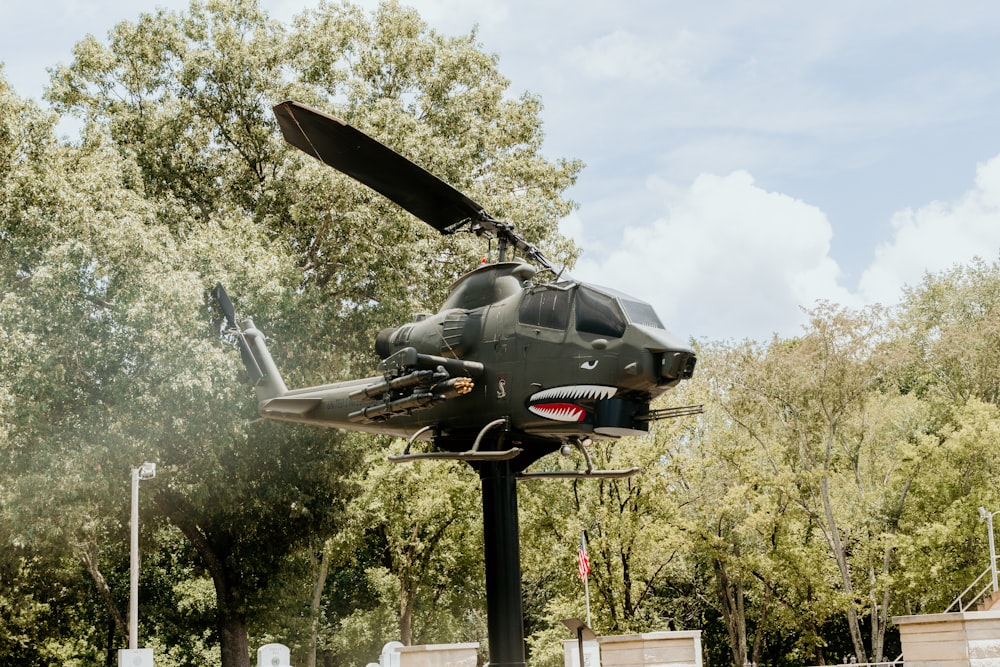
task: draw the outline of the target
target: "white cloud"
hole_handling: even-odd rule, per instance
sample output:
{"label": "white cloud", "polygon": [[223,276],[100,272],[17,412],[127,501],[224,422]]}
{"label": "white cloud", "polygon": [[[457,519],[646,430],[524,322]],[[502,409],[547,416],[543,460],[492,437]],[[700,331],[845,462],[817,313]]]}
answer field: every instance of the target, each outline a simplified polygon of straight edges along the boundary
{"label": "white cloud", "polygon": [[729,133],[718,131],[710,134],[691,132],[673,147],[657,157],[661,174],[674,182],[690,182],[701,173],[727,173],[737,170],[743,170],[758,174],[762,172],[793,172],[812,159],[808,149],[779,135],[733,131]]}
{"label": "white cloud", "polygon": [[680,335],[713,340],[767,340],[774,332],[786,337],[798,334],[806,321],[805,310],[824,300],[853,308],[872,303],[897,304],[905,287],[919,284],[925,273],[937,273],[979,257],[991,262],[1000,256],[1000,160],[999,156],[979,165],[973,187],[953,201],[933,201],[920,208],[898,211],[891,219],[892,239],[880,245],[854,292],[843,286],[841,269],[829,253],[833,230],[825,214],[818,208],[793,197],[758,187],[749,173],[740,169],[724,177],[701,173],[689,187],[679,187],[653,176],[646,185],[661,196],[665,213],[650,224],[625,228],[622,238],[604,252],[593,252],[598,243],[587,235],[586,221],[577,213],[561,227],[588,251],[573,272],[577,278],[617,288],[652,303],[667,325]]}
{"label": "white cloud", "polygon": [[679,189],[660,183],[650,183],[662,192],[666,206],[665,215],[648,226],[627,228],[618,247],[599,259],[584,255],[574,274],[582,279],[615,287],[652,303],[669,328],[679,335],[713,339],[766,339],[774,332],[792,336],[805,319],[800,306],[812,306],[818,298],[849,304],[854,298],[838,284],[839,266],[828,256],[832,229],[822,211],[794,198],[757,187],[749,173],[738,170],[725,177],[701,174],[688,189]]}
{"label": "white cloud", "polygon": [[693,34],[685,30],[680,30],[670,38],[661,38],[653,42],[646,36],[641,36],[621,27],[611,32],[569,50],[563,60],[580,68],[587,76],[600,80],[626,80],[640,82],[646,85],[679,81],[688,78],[694,65],[690,52],[697,50],[698,41]]}
{"label": "white cloud", "polygon": [[937,273],[958,264],[966,263],[976,257],[992,262],[1000,253],[1000,155],[978,166],[974,186],[955,202],[932,202],[915,210],[908,209],[897,213],[892,217],[893,238],[876,249],[874,262],[863,274],[859,283],[859,290],[867,302],[895,303],[899,300],[903,285],[916,286],[926,272]]}

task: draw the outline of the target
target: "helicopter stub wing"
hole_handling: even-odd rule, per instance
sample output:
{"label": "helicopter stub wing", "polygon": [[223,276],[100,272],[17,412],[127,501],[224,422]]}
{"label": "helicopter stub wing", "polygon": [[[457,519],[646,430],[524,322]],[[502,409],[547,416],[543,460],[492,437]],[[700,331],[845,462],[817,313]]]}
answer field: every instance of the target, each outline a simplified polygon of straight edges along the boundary
{"label": "helicopter stub wing", "polygon": [[288,143],[378,192],[443,233],[449,233],[452,226],[470,219],[475,220],[489,219],[481,206],[450,185],[391,149],[340,119],[295,101],[287,101],[276,105],[273,109],[284,137]]}
{"label": "helicopter stub wing", "polygon": [[261,405],[259,409],[262,415],[270,417],[285,416],[295,417],[304,415],[318,406],[322,402],[320,397],[278,397],[268,400]]}

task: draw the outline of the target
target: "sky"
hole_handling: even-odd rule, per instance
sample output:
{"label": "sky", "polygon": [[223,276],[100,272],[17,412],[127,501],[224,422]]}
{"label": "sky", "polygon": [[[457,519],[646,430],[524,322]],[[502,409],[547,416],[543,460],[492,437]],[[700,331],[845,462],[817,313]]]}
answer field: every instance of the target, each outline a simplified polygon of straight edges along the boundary
{"label": "sky", "polygon": [[[807,310],[824,300],[852,308],[897,304],[905,287],[978,257],[992,263],[1000,256],[1000,5],[992,0],[843,0],[833,3],[769,0],[756,1],[606,0],[400,0],[418,10],[431,29],[453,36],[475,29],[483,50],[496,54],[513,96],[528,92],[542,99],[546,157],[580,159],[587,165],[568,196],[580,205],[559,227],[584,249],[573,277],[615,288],[652,303],[669,329],[684,338],[717,341],[765,340],[801,334]],[[0,56],[7,78],[19,95],[40,100],[51,66],[70,63],[72,45],[89,33],[103,39],[114,24],[159,7],[186,9],[187,0],[57,0],[30,3],[0,0]],[[271,17],[286,22],[320,0],[259,0]],[[355,3],[373,10],[377,0],[360,0]]]}

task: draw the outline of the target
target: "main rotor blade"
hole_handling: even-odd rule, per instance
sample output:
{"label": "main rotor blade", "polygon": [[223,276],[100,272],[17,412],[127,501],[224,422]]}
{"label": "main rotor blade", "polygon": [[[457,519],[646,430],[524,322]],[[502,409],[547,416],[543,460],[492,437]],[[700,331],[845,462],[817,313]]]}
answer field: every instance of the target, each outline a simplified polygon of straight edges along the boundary
{"label": "main rotor blade", "polygon": [[482,207],[450,185],[391,149],[340,119],[294,101],[287,101],[277,105],[273,109],[285,140],[290,144],[380,193],[441,232],[448,232],[450,227],[468,219],[479,220],[486,217]]}

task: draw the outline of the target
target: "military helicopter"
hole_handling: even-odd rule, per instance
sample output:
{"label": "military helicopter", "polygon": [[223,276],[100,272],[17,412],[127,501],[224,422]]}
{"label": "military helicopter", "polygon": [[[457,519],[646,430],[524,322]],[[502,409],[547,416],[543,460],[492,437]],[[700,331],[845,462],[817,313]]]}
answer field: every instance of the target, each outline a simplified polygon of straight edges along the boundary
{"label": "military helicopter", "polygon": [[[583,451],[589,475],[625,476],[637,470],[594,471],[585,447],[591,440],[645,434],[651,421],[700,411],[700,405],[650,410],[650,402],[692,374],[697,360],[692,348],[666,330],[650,304],[610,289],[559,277],[553,265],[510,224],[492,218],[480,205],[413,162],[340,119],[292,100],[273,107],[286,142],[387,197],[445,235],[465,230],[497,242],[497,262],[485,264],[458,279],[438,312],[378,333],[374,348],[382,360],[372,377],[292,390],[287,389],[260,333],[249,318],[238,324],[234,306],[220,283],[213,293],[237,342],[251,383],[255,386],[260,417],[383,434],[408,439],[405,451],[391,459],[448,458],[470,461],[508,460],[534,449],[525,461],[558,449]],[[415,441],[431,441],[427,452],[410,452]],[[553,282],[541,281],[539,269],[557,276]]]}

